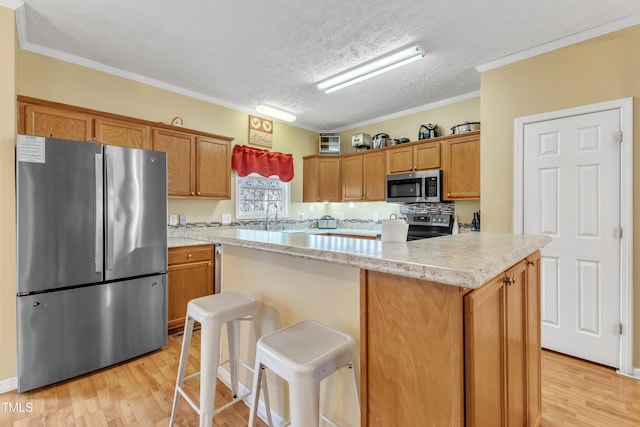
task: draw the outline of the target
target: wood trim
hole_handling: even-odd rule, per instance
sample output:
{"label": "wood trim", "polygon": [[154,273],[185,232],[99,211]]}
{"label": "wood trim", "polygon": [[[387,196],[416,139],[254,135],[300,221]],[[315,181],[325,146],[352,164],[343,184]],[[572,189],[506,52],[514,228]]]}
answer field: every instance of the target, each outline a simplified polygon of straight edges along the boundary
{"label": "wood trim", "polygon": [[100,117],[129,122],[145,125],[166,130],[181,131],[194,134],[200,136],[210,137],[224,140],[229,142],[234,140],[234,138],[210,133],[192,129],[173,126],[160,122],[154,122],[142,119],[130,117],[112,113],[72,105],[20,95],[17,95],[17,101],[21,103],[45,106],[68,110]]}
{"label": "wood trim", "polygon": [[368,354],[367,350],[368,346],[368,327],[367,329],[368,320],[367,299],[368,291],[367,270],[360,270],[360,396],[361,426],[363,427],[368,426],[368,402],[367,398],[368,394]]}

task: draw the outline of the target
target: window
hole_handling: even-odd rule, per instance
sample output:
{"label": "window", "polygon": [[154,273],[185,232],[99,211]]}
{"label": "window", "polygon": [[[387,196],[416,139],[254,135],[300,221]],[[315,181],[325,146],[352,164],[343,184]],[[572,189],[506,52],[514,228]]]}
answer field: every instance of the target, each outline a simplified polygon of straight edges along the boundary
{"label": "window", "polygon": [[282,182],[278,177],[265,178],[256,174],[251,174],[245,177],[240,177],[236,176],[236,218],[264,218],[268,208],[270,213],[277,211],[279,218],[288,217],[290,200],[289,193],[289,183]]}

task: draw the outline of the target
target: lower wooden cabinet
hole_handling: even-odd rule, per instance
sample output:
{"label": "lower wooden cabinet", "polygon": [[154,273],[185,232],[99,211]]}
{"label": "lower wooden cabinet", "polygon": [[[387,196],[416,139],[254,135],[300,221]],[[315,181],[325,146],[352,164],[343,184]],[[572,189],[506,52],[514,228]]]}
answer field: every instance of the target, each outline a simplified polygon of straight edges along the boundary
{"label": "lower wooden cabinet", "polygon": [[168,255],[168,332],[174,332],[183,328],[189,300],[214,293],[214,276],[213,245],[199,245],[169,248]]}
{"label": "lower wooden cabinet", "polygon": [[480,287],[474,290],[371,271],[362,271],[361,276],[361,333],[361,410],[363,426],[399,425],[406,426],[463,426],[510,427],[539,426],[541,418],[540,374],[541,370],[539,277],[539,252],[536,252]]}

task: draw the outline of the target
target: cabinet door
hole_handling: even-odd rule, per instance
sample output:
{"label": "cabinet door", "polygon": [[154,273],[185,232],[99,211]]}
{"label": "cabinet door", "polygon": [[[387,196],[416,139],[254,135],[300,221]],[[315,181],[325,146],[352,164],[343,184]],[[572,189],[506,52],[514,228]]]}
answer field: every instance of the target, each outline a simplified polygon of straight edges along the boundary
{"label": "cabinet door", "polygon": [[526,297],[526,301],[527,317],[526,322],[527,344],[526,348],[527,386],[527,411],[528,425],[533,426],[538,425],[541,415],[541,327],[539,282],[540,272],[540,252],[538,251],[527,258]]}
{"label": "cabinet door", "polygon": [[92,140],[91,116],[85,114],[57,108],[51,107],[28,104],[24,106],[24,134],[80,141],[88,141]]}
{"label": "cabinet door", "polygon": [[94,132],[95,140],[104,144],[133,148],[144,149],[152,149],[150,133],[150,127],[145,125],[124,121],[107,118],[94,118]]}
{"label": "cabinet door", "polygon": [[465,314],[465,362],[466,426],[504,426],[505,416],[505,407],[504,402],[506,379],[503,367],[505,362],[504,347],[505,326],[504,311],[504,288],[503,277],[500,276],[478,289],[465,296],[464,308]]}
{"label": "cabinet door", "polygon": [[196,137],[196,196],[220,199],[230,199],[230,144],[226,141],[210,138]]}
{"label": "cabinet door", "polygon": [[[369,201],[384,201],[386,198],[386,176],[385,169],[386,151],[381,151],[379,152],[371,152],[363,155],[363,171],[362,175],[363,183],[363,199]],[[343,164],[343,170],[345,167]]]}
{"label": "cabinet door", "polygon": [[444,200],[454,200],[459,199],[464,200],[479,199],[480,195],[480,138],[478,134],[477,136],[472,138],[464,137],[460,139],[453,139],[442,142],[442,164],[444,184]]}
{"label": "cabinet door", "polygon": [[167,152],[168,196],[195,196],[195,136],[179,132],[160,129],[153,129],[153,150]]}
{"label": "cabinet door", "polygon": [[342,191],[342,201],[359,201],[363,199],[363,155],[355,155],[353,156],[346,156],[341,159],[342,163],[341,169]]}
{"label": "cabinet door", "polygon": [[395,147],[388,150],[387,159],[387,174],[397,173],[404,172],[408,172],[413,170],[413,147],[409,146],[404,147]]}
{"label": "cabinet door", "polygon": [[186,315],[187,304],[191,299],[211,294],[214,292],[213,287],[213,265],[212,261],[192,263],[169,266],[168,271],[168,330],[175,330],[183,327]]}
{"label": "cabinet door", "polygon": [[506,318],[505,327],[506,372],[507,384],[506,402],[507,414],[507,426],[526,426],[526,390],[525,386],[526,380],[525,355],[526,319],[526,308],[525,304],[526,290],[526,260],[506,271],[507,281],[504,289]]}
{"label": "cabinet door", "polygon": [[317,193],[318,201],[341,201],[340,158],[328,158],[320,157],[318,160],[317,179],[316,183],[317,187]]}
{"label": "cabinet door", "polygon": [[441,153],[439,142],[430,142],[415,146],[413,155],[415,171],[416,170],[438,169],[441,165],[441,161],[440,157]]}
{"label": "cabinet door", "polygon": [[317,187],[316,183],[317,179],[317,158],[315,157],[303,159],[303,202],[318,202],[317,191]]}

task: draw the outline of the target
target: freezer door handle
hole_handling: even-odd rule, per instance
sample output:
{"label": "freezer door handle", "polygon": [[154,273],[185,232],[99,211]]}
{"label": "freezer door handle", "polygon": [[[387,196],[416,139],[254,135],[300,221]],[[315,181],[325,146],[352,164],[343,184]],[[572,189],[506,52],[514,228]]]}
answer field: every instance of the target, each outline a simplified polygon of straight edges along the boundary
{"label": "freezer door handle", "polygon": [[107,171],[106,178],[107,186],[106,184],[107,198],[106,202],[107,206],[107,216],[106,220],[107,228],[107,244],[106,267],[107,271],[113,269],[114,263],[114,228],[115,230],[114,222],[115,218],[114,213],[114,182],[113,184],[114,175],[113,156],[110,154],[105,154]]}
{"label": "freezer door handle", "polygon": [[103,223],[103,195],[103,161],[102,154],[95,154],[95,234],[95,251],[94,249],[95,257],[95,271],[98,273],[102,272],[103,268],[103,250],[104,246]]}

